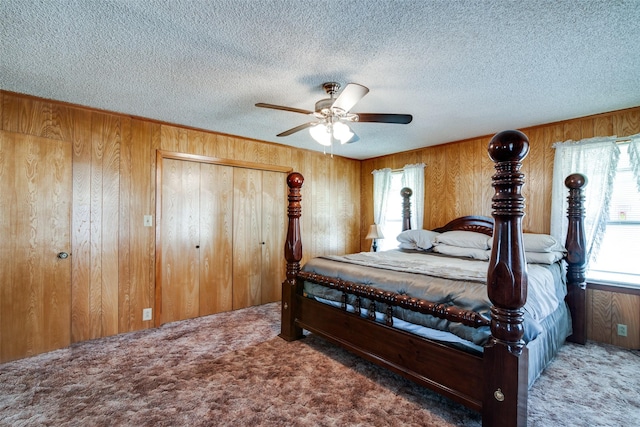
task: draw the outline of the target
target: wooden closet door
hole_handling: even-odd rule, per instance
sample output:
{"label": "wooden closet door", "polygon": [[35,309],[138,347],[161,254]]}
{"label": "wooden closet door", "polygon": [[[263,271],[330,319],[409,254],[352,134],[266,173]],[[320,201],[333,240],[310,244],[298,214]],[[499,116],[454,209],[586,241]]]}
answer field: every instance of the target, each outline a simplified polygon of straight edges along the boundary
{"label": "wooden closet door", "polygon": [[262,246],[261,303],[263,304],[281,300],[282,283],[286,276],[286,266],[283,256],[286,234],[286,202],[287,187],[286,182],[286,174],[278,172],[264,171],[262,175],[262,214],[261,223],[262,241],[266,243]]}
{"label": "wooden closet door", "polygon": [[232,310],[233,274],[233,202],[234,192],[233,185],[234,167],[202,163],[201,168],[200,197],[200,305],[200,316]]}
{"label": "wooden closet door", "polygon": [[242,168],[236,168],[234,172],[234,226],[233,249],[233,310],[261,304],[261,287],[262,265],[261,259],[263,242],[261,238],[262,198],[262,171]]}
{"label": "wooden closet door", "polygon": [[164,158],[162,166],[161,209],[160,228],[161,250],[161,318],[159,323],[163,323],[197,317],[199,313],[200,239],[200,164],[196,162]]}
{"label": "wooden closet door", "polygon": [[0,251],[0,363],[64,347],[70,345],[71,293],[70,222],[72,191],[72,147],[70,143],[31,136],[0,131]]}

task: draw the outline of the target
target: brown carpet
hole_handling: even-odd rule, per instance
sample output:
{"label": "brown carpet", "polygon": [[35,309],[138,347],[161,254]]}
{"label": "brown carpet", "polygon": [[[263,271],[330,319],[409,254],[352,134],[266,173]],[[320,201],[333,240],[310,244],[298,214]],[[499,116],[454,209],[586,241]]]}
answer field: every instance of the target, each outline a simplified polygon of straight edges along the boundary
{"label": "brown carpet", "polygon": [[[164,325],[160,328],[142,331],[76,344],[68,348],[0,365],[0,425],[5,426],[130,426],[447,426],[480,426],[479,415],[387,371],[377,367],[313,336],[290,344],[279,338],[279,303]],[[586,347],[567,344],[530,391],[529,426],[607,426],[640,425],[640,360],[638,353],[590,342]]]}

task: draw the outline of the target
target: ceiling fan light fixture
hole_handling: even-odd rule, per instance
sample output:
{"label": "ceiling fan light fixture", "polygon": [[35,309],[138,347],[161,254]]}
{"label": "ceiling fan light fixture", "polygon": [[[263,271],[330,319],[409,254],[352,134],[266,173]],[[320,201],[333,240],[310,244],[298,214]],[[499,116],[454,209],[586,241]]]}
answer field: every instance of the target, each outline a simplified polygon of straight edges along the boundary
{"label": "ceiling fan light fixture", "polygon": [[315,141],[324,146],[331,146],[332,141],[332,137],[329,128],[324,124],[318,124],[309,128],[309,132],[311,136]]}
{"label": "ceiling fan light fixture", "polygon": [[329,124],[320,123],[309,128],[309,132],[314,140],[324,146],[331,146],[334,140],[338,140],[342,144],[348,143],[354,136],[354,134],[349,127],[349,126],[341,122],[337,122]]}
{"label": "ceiling fan light fixture", "polygon": [[354,134],[349,127],[349,126],[341,122],[337,122],[333,124],[333,137],[341,142],[341,144],[345,144],[353,138]]}
{"label": "ceiling fan light fixture", "polygon": [[309,129],[310,134],[314,140],[325,147],[332,146],[334,141],[338,141],[342,144],[348,144],[359,141],[359,137],[351,130],[347,123],[362,122],[407,124],[412,121],[412,116],[407,114],[367,113],[350,113],[351,108],[365,96],[369,91],[368,87],[355,83],[350,83],[336,96],[336,94],[341,87],[338,82],[328,82],[321,85],[329,97],[316,102],[314,111],[271,104],[261,103],[255,103],[257,107],[294,112],[314,117],[317,121],[308,122],[277,134],[278,137],[288,136],[305,129]]}

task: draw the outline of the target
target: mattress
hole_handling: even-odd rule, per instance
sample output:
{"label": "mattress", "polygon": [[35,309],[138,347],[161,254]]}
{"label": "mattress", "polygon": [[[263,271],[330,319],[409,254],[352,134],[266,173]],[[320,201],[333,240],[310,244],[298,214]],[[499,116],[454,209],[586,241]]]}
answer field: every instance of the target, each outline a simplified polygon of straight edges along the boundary
{"label": "mattress", "polygon": [[[473,311],[490,320],[491,303],[487,296],[486,281],[488,262],[429,253],[409,253],[397,250],[374,253],[370,252],[340,256],[326,256],[313,259],[306,263],[302,270],[420,299]],[[528,265],[528,298],[524,308],[524,339],[529,349],[529,381],[531,385],[571,332],[570,316],[564,300],[566,289],[562,263]],[[490,335],[489,326],[475,328],[395,306],[393,312],[393,326],[411,333],[471,351],[481,352]],[[340,306],[343,292],[310,282],[304,282],[304,295],[324,303]],[[386,305],[377,303],[376,321],[383,322]],[[367,316],[370,301],[360,298],[361,316]],[[347,310],[353,312],[356,296],[347,295]]]}

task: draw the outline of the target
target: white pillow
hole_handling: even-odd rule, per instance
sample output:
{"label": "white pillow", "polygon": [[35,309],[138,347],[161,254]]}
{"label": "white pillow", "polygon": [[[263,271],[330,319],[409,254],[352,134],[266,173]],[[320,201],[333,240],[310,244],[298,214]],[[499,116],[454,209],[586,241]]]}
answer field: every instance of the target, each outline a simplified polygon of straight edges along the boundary
{"label": "white pillow", "polygon": [[450,231],[439,234],[434,241],[435,245],[443,244],[465,248],[488,249],[490,248],[489,239],[490,241],[490,236],[478,232],[455,230],[457,231]]}
{"label": "white pillow", "polygon": [[564,258],[564,252],[557,251],[549,252],[525,252],[526,263],[545,264],[552,264]]}
{"label": "white pillow", "polygon": [[433,252],[434,252],[446,255],[471,258],[479,260],[490,260],[491,250],[474,248],[462,247],[454,246],[443,244],[438,244],[433,247]]}
{"label": "white pillow", "polygon": [[408,249],[417,249],[426,250],[430,249],[433,245],[433,240],[439,233],[433,231],[420,229],[421,230],[407,230],[401,233],[397,236],[397,240],[402,244],[406,244],[415,245],[411,248],[406,246],[401,246],[401,248]]}
{"label": "white pillow", "polygon": [[[562,244],[558,240],[552,236],[547,234],[523,233],[523,240],[525,252],[535,252],[539,253],[556,252],[566,252],[566,250]],[[492,245],[493,239],[491,237],[489,244]]]}
{"label": "white pillow", "polygon": [[525,251],[534,252],[562,252],[566,250],[561,243],[551,235],[545,234],[523,233],[523,239]]}

